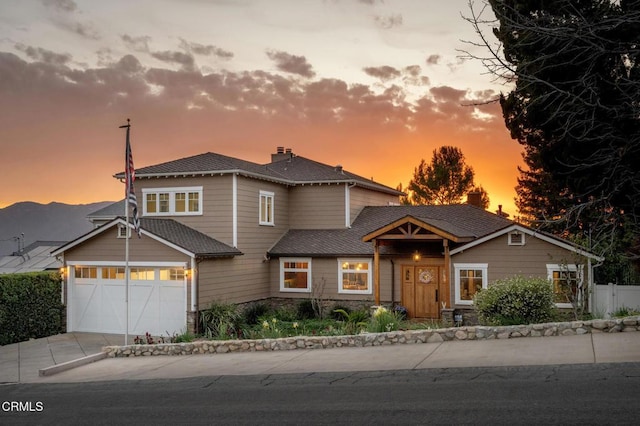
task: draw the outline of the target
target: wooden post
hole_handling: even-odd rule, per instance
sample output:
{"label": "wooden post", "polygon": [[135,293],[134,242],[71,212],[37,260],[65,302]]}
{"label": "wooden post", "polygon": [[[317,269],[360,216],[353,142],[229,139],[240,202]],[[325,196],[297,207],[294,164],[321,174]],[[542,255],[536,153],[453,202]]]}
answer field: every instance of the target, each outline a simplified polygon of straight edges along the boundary
{"label": "wooden post", "polygon": [[439,300],[446,302],[446,306],[450,308],[452,307],[450,295],[451,288],[450,277],[451,266],[450,263],[449,245],[447,239],[443,239],[444,255],[444,265],[445,271],[440,291],[441,295],[441,299]]}
{"label": "wooden post", "polygon": [[379,243],[377,239],[373,239],[374,251],[374,291],[375,303],[378,307],[380,304],[380,276],[379,253]]}

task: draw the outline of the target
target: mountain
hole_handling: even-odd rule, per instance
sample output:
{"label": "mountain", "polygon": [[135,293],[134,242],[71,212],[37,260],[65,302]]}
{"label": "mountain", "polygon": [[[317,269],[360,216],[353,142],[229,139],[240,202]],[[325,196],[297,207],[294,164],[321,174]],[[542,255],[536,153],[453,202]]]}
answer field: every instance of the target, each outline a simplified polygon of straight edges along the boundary
{"label": "mountain", "polygon": [[[10,254],[36,241],[70,241],[93,229],[92,224],[86,219],[87,215],[113,203],[108,201],[89,204],[73,205],[53,202],[45,205],[33,202],[19,202],[4,208],[0,210],[0,256]],[[17,241],[22,238],[22,234],[24,234],[22,241]]]}

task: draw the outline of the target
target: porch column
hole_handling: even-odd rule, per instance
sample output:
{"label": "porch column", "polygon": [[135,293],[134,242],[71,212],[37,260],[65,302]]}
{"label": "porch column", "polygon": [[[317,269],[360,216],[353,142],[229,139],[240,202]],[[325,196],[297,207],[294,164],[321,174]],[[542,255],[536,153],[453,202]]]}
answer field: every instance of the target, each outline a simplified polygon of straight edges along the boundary
{"label": "porch column", "polygon": [[379,243],[377,239],[373,239],[374,253],[374,266],[373,264],[374,269],[373,274],[374,272],[374,290],[375,304],[380,306],[380,277],[379,254]]}
{"label": "porch column", "polygon": [[441,301],[446,301],[447,307],[451,308],[452,307],[450,295],[451,287],[450,273],[451,271],[451,262],[450,257],[448,240],[443,238],[444,258],[444,266],[446,271],[443,278],[444,284],[441,290]]}

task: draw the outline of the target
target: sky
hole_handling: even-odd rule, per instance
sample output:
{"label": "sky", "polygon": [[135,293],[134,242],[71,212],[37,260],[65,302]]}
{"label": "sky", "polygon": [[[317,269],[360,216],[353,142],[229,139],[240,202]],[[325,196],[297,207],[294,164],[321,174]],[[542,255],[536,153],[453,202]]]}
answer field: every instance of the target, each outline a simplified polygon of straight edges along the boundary
{"label": "sky", "polygon": [[469,16],[468,0],[95,0],[0,0],[0,166],[4,183],[0,192],[0,208],[22,201],[80,204],[124,198],[124,185],[112,176],[124,170],[125,132],[118,127],[131,120],[131,144],[136,168],[208,152],[212,152],[264,164],[279,145],[293,150],[294,154],[332,165],[340,164],[347,170],[392,187],[407,185],[422,158],[429,162],[434,150],[445,145],[459,146],[475,173],[475,182],[488,192],[492,211],[500,205],[513,216],[517,166],[522,165],[521,146],[508,135],[498,103],[486,103],[509,89],[488,75],[478,60],[464,60],[462,51],[474,48],[465,41],[478,41],[472,27],[461,15]]}

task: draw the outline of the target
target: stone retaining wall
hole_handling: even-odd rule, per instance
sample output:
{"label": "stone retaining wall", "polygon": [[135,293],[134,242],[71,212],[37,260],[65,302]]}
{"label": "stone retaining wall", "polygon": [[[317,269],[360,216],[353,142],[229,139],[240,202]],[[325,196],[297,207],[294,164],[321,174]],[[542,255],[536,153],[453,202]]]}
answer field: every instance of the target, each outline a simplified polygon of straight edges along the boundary
{"label": "stone retaining wall", "polygon": [[412,330],[339,336],[301,336],[272,339],[238,340],[204,340],[187,343],[117,346],[110,346],[102,348],[108,357],[120,357],[166,355],[214,354],[222,353],[287,350],[304,349],[321,349],[343,347],[359,347],[403,344],[428,343],[461,340],[479,340],[578,335],[591,333],[640,331],[640,316],[621,319],[581,321],[525,325],[492,327],[484,326],[470,326],[428,330]]}

